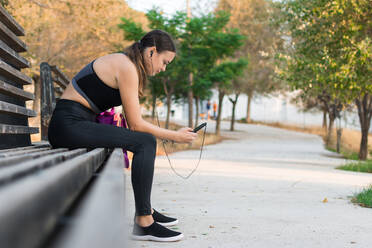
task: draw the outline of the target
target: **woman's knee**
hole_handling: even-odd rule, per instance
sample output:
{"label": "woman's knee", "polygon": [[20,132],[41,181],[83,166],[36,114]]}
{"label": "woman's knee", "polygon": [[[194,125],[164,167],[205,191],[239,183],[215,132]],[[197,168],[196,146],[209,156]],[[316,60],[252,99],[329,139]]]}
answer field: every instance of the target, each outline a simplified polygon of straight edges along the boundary
{"label": "woman's knee", "polygon": [[144,145],[151,148],[156,148],[157,142],[156,137],[153,135],[148,133],[144,133],[143,140]]}
{"label": "woman's knee", "polygon": [[148,133],[138,132],[135,137],[136,141],[136,145],[132,146],[134,147],[132,148],[134,153],[141,152],[145,150],[156,150],[156,148],[157,142],[155,137],[154,136],[154,135]]}

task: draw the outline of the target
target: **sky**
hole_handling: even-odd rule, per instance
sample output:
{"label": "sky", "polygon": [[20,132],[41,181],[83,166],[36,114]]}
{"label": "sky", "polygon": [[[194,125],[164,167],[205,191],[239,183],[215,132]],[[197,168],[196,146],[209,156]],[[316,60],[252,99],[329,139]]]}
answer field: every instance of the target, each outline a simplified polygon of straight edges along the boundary
{"label": "sky", "polygon": [[[186,11],[186,0],[126,0],[129,6],[134,9],[145,12],[150,9],[154,6],[158,7],[163,10],[165,14],[170,15],[174,14],[177,11]],[[191,12],[195,15],[201,11],[205,13],[210,12],[214,7],[217,0],[190,0]]]}

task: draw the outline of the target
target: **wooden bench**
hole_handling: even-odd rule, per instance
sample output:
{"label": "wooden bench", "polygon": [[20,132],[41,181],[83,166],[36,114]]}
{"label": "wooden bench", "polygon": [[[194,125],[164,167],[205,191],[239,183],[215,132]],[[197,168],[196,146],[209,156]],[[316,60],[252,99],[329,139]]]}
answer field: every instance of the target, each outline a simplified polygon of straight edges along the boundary
{"label": "wooden bench", "polygon": [[52,149],[47,141],[47,128],[55,103],[56,96],[63,91],[69,81],[58,68],[42,62],[40,72],[42,80],[41,105],[41,126],[42,142],[31,143],[30,135],[39,132],[38,128],[28,126],[28,117],[34,117],[38,114],[27,108],[25,102],[34,99],[34,95],[23,90],[23,85],[32,84],[32,79],[23,73],[21,69],[30,67],[30,63],[18,53],[27,52],[27,45],[18,37],[24,35],[24,30],[4,8],[0,6],[0,193],[0,248],[38,247],[125,247],[128,232],[124,214],[124,200],[125,184],[123,168],[123,155],[121,149],[115,149],[99,148],[91,150],[83,149]]}

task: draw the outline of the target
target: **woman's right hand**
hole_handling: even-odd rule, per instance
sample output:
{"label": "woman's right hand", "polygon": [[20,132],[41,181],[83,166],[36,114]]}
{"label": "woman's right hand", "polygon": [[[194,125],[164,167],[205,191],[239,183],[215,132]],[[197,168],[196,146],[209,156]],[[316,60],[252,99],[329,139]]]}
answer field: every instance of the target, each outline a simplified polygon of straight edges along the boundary
{"label": "woman's right hand", "polygon": [[178,130],[177,131],[178,134],[175,141],[179,143],[190,143],[194,141],[197,138],[198,134],[193,132],[193,129],[188,127],[185,127]]}

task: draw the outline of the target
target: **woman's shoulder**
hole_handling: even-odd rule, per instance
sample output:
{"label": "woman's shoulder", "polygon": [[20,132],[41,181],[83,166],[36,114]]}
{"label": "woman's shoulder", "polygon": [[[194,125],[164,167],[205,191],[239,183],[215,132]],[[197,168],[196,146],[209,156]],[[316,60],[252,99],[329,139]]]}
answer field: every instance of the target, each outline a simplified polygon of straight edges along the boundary
{"label": "woman's shoulder", "polygon": [[108,66],[116,71],[125,71],[130,73],[131,72],[136,72],[136,68],[134,64],[127,55],[123,52],[113,53],[102,56],[96,59],[95,65],[96,63],[98,67],[98,64],[101,64],[101,66]]}
{"label": "woman's shoulder", "polygon": [[138,83],[138,75],[137,70],[135,65],[126,54],[122,53],[114,53],[110,55],[110,60],[111,67],[114,69],[113,74],[115,75],[116,81],[119,84],[128,86],[128,84],[134,83],[136,86]]}
{"label": "woman's shoulder", "polygon": [[103,81],[110,86],[114,88],[119,88],[119,82],[125,83],[130,79],[137,80],[137,71],[135,65],[131,61],[129,57],[122,53],[113,53],[111,54],[104,55],[96,59],[93,66],[94,70],[99,78]]}
{"label": "woman's shoulder", "polygon": [[122,53],[115,53],[111,55],[113,55],[113,59],[114,65],[117,69],[117,70],[122,71],[129,73],[137,73],[137,70],[135,65],[130,59],[124,52],[120,52]]}

